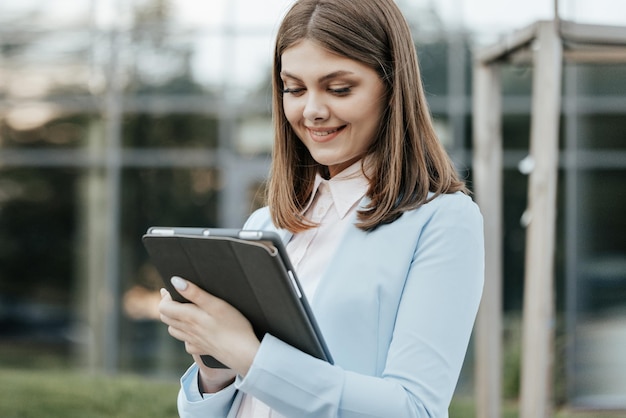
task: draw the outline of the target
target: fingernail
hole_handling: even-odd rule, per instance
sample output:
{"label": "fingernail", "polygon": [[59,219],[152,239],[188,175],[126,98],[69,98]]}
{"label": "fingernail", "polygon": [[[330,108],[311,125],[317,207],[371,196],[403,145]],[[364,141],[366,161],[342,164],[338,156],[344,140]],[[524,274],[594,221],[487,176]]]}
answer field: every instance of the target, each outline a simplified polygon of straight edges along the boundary
{"label": "fingernail", "polygon": [[167,294],[167,290],[163,288],[160,289],[160,294],[162,297],[166,295]]}
{"label": "fingernail", "polygon": [[178,290],[184,291],[187,287],[188,286],[187,281],[177,276],[172,276],[171,281],[172,285]]}

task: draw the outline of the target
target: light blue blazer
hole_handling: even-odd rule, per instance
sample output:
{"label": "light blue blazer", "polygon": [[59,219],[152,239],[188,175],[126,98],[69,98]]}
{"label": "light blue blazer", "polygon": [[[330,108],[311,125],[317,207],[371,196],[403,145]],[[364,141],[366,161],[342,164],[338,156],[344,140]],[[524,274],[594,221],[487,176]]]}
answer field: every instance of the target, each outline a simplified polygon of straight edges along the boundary
{"label": "light blue blazer", "polygon": [[[266,335],[247,375],[217,394],[194,400],[193,391],[197,392],[196,369],[193,365],[181,380],[178,404],[180,417],[235,417],[243,391],[256,397],[284,416],[296,418],[361,418],[446,417],[466,352],[482,292],[484,276],[484,250],[482,217],[476,204],[466,194],[442,195],[417,209],[403,214],[398,220],[367,233],[352,226],[345,234],[310,304],[335,362],[331,365],[305,354],[270,335]],[[287,242],[292,235],[274,227],[267,208],[262,208],[250,217],[244,228],[274,230]]]}

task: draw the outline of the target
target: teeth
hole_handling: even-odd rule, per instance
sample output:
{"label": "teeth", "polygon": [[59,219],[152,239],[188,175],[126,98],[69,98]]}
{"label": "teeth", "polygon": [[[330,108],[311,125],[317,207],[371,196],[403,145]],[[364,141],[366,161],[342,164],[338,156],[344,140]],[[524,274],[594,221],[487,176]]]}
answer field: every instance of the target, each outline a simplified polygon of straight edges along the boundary
{"label": "teeth", "polygon": [[317,136],[327,136],[333,133],[338,131],[338,129],[332,129],[334,130],[326,131],[312,131],[313,134]]}

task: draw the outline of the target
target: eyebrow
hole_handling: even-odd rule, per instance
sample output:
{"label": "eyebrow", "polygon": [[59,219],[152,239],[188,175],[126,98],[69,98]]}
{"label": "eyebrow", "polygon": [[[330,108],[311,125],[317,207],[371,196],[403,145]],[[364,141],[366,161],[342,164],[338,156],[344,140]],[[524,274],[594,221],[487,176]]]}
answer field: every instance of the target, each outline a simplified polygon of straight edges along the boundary
{"label": "eyebrow", "polygon": [[[323,82],[339,77],[349,75],[353,75],[354,73],[350,71],[340,70],[338,70],[325,75],[319,78],[318,77],[318,82]],[[302,80],[298,77],[286,71],[281,71],[281,76],[294,79],[300,81]]]}

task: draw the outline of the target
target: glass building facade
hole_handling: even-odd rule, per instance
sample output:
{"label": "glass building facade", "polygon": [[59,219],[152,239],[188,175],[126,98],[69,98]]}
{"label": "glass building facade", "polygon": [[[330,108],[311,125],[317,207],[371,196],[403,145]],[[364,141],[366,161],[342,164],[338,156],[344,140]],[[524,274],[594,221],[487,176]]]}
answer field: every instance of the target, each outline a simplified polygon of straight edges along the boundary
{"label": "glass building facade", "polygon": [[[0,367],[70,367],[171,376],[178,375],[190,361],[181,344],[171,338],[156,317],[160,280],[141,245],[141,236],[150,225],[168,225],[238,227],[263,200],[263,187],[269,167],[271,150],[270,79],[272,39],[280,16],[262,17],[259,7],[285,2],[219,1],[194,13],[190,1],[62,1],[63,5],[32,0],[17,7],[11,1],[0,3]],[[569,403],[596,407],[626,407],[626,359],[621,355],[626,339],[626,66],[618,64],[565,65],[560,150],[556,267],[558,375],[564,383],[556,394]],[[440,137],[471,186],[472,53],[481,34],[447,28],[429,8],[417,9],[407,1],[400,2],[413,28],[428,98]],[[528,152],[531,68],[512,65],[503,68],[504,208],[504,308],[507,318],[517,318],[522,306],[525,235],[521,219],[527,203],[527,178],[517,168]],[[458,390],[471,390],[471,352]],[[515,340],[516,327],[506,326],[505,341]]]}

